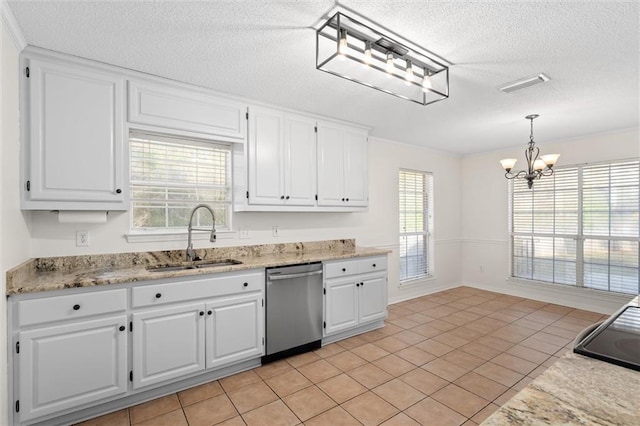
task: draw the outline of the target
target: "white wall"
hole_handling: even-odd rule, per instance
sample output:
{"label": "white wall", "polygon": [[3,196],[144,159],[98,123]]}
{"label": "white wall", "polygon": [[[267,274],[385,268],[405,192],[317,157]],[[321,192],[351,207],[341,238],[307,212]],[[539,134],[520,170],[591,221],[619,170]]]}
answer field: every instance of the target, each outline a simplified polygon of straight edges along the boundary
{"label": "white wall", "polygon": [[[0,58],[0,75],[1,87],[0,120],[1,137],[0,144],[0,254],[0,287],[5,294],[6,278],[5,271],[11,267],[22,262],[30,257],[30,239],[28,227],[28,213],[25,217],[20,210],[18,194],[19,190],[18,171],[19,148],[18,75],[18,48],[14,45],[3,19],[0,19]],[[7,377],[7,349],[0,351],[0,424],[8,424]],[[6,320],[2,320],[0,328],[0,348],[8,348],[6,329]],[[6,297],[0,297],[0,318],[6,319]]]}
{"label": "white wall", "polygon": [[[515,169],[520,170],[524,161],[525,143],[513,149],[464,157],[462,161],[462,227],[464,237],[462,259],[463,280],[465,284],[501,292],[608,313],[620,307],[626,298],[583,289],[567,288],[563,286],[525,283],[506,280],[509,274],[508,185],[498,160],[505,158],[516,158],[520,160]],[[558,166],[640,157],[640,135],[638,129],[629,129],[618,132],[594,135],[562,141],[537,143],[543,153],[561,153]]]}

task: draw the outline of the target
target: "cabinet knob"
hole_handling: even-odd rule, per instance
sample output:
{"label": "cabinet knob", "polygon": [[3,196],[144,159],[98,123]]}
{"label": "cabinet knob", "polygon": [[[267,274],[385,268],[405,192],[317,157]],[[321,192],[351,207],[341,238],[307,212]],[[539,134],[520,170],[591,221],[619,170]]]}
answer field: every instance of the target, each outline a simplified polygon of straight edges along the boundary
{"label": "cabinet knob", "polygon": [[204,316],[204,311],[200,311],[199,314],[200,316]]}
{"label": "cabinet knob", "polygon": [[286,197],[283,195],[279,198],[282,200]]}
{"label": "cabinet knob", "polygon": [[73,307],[73,310],[77,310],[76,311],[80,309],[80,305],[79,304],[75,304]]}
{"label": "cabinet knob", "polygon": [[290,196],[287,195],[285,198],[286,200],[290,199]]}
{"label": "cabinet knob", "polygon": [[118,188],[117,190],[116,188],[116,193],[119,194],[123,191],[122,190]]}
{"label": "cabinet knob", "polygon": [[349,200],[349,198],[346,198],[347,203]]}
{"label": "cabinet knob", "polygon": [[360,285],[360,283],[356,283],[356,286],[359,287]]}
{"label": "cabinet knob", "polygon": [[363,286],[364,286],[364,282],[361,282],[360,285]]}
{"label": "cabinet knob", "polygon": [[243,285],[244,287],[248,287],[248,282],[244,282]]}
{"label": "cabinet knob", "polygon": [[162,297],[162,294],[160,293],[156,293],[155,297],[158,298],[158,299]]}
{"label": "cabinet knob", "polygon": [[124,326],[120,326],[119,329],[119,331],[125,331],[126,327]]}
{"label": "cabinet knob", "polygon": [[206,313],[209,315],[212,315],[212,310],[210,310]]}
{"label": "cabinet knob", "polygon": [[346,272],[346,268],[342,268],[342,272]]}
{"label": "cabinet knob", "polygon": [[375,262],[373,265],[372,263],[372,267],[375,268],[376,266]]}
{"label": "cabinet knob", "polygon": [[343,198],[340,200],[344,202],[345,200],[345,198]]}

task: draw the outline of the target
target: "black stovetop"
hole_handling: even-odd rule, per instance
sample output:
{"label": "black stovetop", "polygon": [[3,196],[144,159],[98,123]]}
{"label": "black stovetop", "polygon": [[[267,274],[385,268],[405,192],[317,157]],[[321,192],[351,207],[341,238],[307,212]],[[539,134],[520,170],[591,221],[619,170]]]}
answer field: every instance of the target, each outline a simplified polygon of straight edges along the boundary
{"label": "black stovetop", "polygon": [[591,334],[574,348],[574,352],[583,355],[598,359],[625,367],[640,371],[640,306],[628,306],[610,319]]}

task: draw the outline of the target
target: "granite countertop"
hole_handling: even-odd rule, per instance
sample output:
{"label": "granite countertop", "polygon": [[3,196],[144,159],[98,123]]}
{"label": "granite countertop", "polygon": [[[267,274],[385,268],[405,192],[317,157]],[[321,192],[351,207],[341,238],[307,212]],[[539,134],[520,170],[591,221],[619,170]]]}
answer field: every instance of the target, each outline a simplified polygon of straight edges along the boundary
{"label": "granite countertop", "polygon": [[355,246],[355,240],[328,240],[328,241],[202,249],[196,250],[196,254],[202,257],[201,262],[228,259],[240,260],[241,264],[218,266],[213,268],[191,269],[172,271],[148,271],[147,267],[184,264],[184,250],[127,253],[99,255],[56,257],[31,259],[7,272],[7,296],[11,295],[92,286],[193,276],[312,262],[389,254],[389,250]]}
{"label": "granite countertop", "polygon": [[[563,356],[547,370],[483,422],[482,426],[525,425],[612,425],[623,426],[640,425],[640,372],[570,352]],[[629,305],[640,306],[639,298],[637,296]]]}

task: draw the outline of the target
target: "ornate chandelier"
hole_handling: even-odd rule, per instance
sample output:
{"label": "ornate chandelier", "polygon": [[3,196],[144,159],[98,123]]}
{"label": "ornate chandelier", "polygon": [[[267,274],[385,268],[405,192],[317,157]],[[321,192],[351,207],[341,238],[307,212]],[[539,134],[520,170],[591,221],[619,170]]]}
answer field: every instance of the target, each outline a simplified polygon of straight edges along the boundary
{"label": "ornate chandelier", "polygon": [[506,172],[504,176],[508,179],[527,179],[528,189],[532,188],[534,180],[539,179],[543,176],[551,176],[553,173],[553,167],[559,158],[560,154],[551,154],[539,156],[539,148],[535,146],[533,134],[533,120],[539,116],[537,113],[524,117],[531,121],[531,129],[530,140],[525,151],[525,156],[527,163],[527,170],[511,173],[512,168],[516,165],[517,159],[504,159],[499,161]]}

